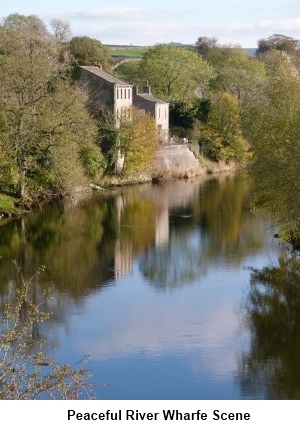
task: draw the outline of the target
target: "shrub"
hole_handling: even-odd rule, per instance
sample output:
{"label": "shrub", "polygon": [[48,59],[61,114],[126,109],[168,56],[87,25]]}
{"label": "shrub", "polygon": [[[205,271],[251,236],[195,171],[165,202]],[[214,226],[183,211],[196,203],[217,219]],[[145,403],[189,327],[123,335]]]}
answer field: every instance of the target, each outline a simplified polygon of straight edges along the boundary
{"label": "shrub", "polygon": [[38,326],[50,318],[51,312],[47,311],[47,305],[51,299],[49,291],[42,292],[38,302],[37,294],[33,294],[33,282],[44,268],[42,268],[28,281],[24,279],[19,267],[15,264],[17,273],[15,285],[10,290],[7,298],[1,306],[2,313],[0,343],[0,399],[11,400],[56,399],[64,399],[73,400],[81,397],[89,399],[93,397],[91,385],[88,381],[89,371],[78,366],[85,360],[81,360],[75,367],[69,364],[61,364],[52,359],[45,351],[44,342],[37,346],[34,341],[34,333]]}

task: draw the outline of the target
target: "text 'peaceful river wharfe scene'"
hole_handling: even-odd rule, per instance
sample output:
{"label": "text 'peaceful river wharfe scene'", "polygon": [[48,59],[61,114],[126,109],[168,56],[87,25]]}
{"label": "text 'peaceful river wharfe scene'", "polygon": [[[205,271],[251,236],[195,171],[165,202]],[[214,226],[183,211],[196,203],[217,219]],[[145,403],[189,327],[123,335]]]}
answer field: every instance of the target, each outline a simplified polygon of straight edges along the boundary
{"label": "text 'peaceful river wharfe scene'", "polygon": [[[169,13],[154,1],[149,10],[131,0],[132,7],[98,6],[93,0],[67,7],[59,2],[55,14],[51,5],[32,2],[32,9],[13,0],[3,8],[0,24],[0,400],[300,400],[300,168],[300,41],[290,19],[284,35],[275,25],[253,27],[262,31],[254,35],[219,23],[207,28],[191,24],[198,12],[202,20],[205,14],[193,0]],[[173,32],[176,21],[186,30]]]}

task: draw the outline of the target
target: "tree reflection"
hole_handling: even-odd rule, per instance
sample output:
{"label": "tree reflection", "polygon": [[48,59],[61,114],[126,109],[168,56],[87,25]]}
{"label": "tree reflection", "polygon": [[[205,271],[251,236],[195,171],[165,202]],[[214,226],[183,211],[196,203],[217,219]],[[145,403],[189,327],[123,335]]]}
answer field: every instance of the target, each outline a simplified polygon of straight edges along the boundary
{"label": "tree reflection", "polygon": [[169,241],[161,246],[152,246],[140,260],[140,268],[145,278],[151,282],[156,288],[165,289],[172,289],[198,280],[207,273],[208,269],[220,266],[230,266],[239,267],[247,256],[255,252],[263,246],[265,225],[263,220],[249,213],[247,200],[248,196],[248,188],[247,181],[242,177],[230,178],[224,177],[197,184],[198,188],[186,204],[173,208],[169,215]]}
{"label": "tree reflection", "polygon": [[247,302],[247,319],[252,335],[250,351],[242,356],[240,364],[240,372],[239,376],[244,393],[249,396],[270,399],[300,399],[300,393],[300,260],[299,255],[291,255],[286,252],[282,252],[278,259],[278,264],[266,267],[261,270],[252,269],[250,292]]}
{"label": "tree reflection", "polygon": [[128,190],[127,192],[109,192],[81,202],[77,205],[73,206],[65,202],[60,202],[46,206],[19,220],[15,220],[0,227],[0,265],[1,275],[0,292],[4,293],[9,283],[14,277],[14,271],[12,261],[16,261],[26,279],[31,277],[40,266],[45,266],[46,270],[41,276],[41,283],[50,284],[61,292],[67,292],[69,297],[76,301],[81,299],[89,291],[100,288],[107,282],[115,279],[115,271],[119,272],[117,278],[124,274],[123,269],[128,263],[132,265],[132,259],[154,241],[156,209],[155,204]]}

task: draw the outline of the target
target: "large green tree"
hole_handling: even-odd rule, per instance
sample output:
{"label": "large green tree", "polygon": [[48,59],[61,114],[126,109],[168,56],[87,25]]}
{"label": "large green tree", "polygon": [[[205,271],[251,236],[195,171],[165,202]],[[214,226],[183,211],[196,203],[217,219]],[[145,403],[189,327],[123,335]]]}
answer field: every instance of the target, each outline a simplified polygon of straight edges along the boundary
{"label": "large green tree", "polygon": [[93,139],[96,131],[93,122],[85,111],[84,97],[71,83],[69,78],[70,68],[70,61],[67,55],[62,56],[60,44],[45,30],[45,26],[33,17],[14,16],[5,18],[0,28],[0,140],[4,154],[3,167],[7,182],[14,183],[20,197],[24,199],[30,193],[48,189],[52,191],[65,192],[72,184],[84,181],[84,173],[80,157],[80,149],[83,144],[93,146]]}
{"label": "large green tree", "polygon": [[294,65],[292,59],[286,53],[278,51],[271,51],[268,55],[266,63],[268,74],[262,86],[250,96],[245,107],[244,123],[248,138],[252,145],[253,151],[252,175],[254,180],[257,204],[268,209],[275,222],[280,224],[282,238],[293,240],[300,240],[300,207],[299,203],[300,189],[300,147],[299,143],[300,127],[300,72]]}
{"label": "large green tree", "polygon": [[300,45],[300,41],[291,37],[279,34],[274,34],[265,39],[260,39],[258,42],[258,48],[255,55],[259,56],[271,50],[276,50],[283,51],[291,55],[295,54],[299,54]]}
{"label": "large green tree", "polygon": [[265,73],[265,68],[263,63],[257,59],[248,55],[245,49],[239,46],[223,45],[225,46],[216,46],[209,50],[207,56],[207,60],[211,63],[215,70],[215,77],[211,82],[211,89],[215,91],[225,91],[235,95],[240,100],[248,93],[253,91],[253,88],[258,86]]}
{"label": "large green tree", "polygon": [[167,100],[177,100],[190,98],[194,96],[196,90],[200,88],[203,92],[207,87],[209,81],[213,74],[211,66],[192,50],[182,47],[164,44],[159,44],[148,50],[140,63],[139,72],[140,79],[148,80],[153,90],[154,94]]}
{"label": "large green tree", "polygon": [[86,36],[76,36],[71,39],[70,44],[70,50],[76,61],[78,65],[82,66],[89,66],[97,63],[102,65],[104,69],[108,70],[112,69],[110,65],[109,60],[110,55],[108,50],[99,40],[90,38]]}

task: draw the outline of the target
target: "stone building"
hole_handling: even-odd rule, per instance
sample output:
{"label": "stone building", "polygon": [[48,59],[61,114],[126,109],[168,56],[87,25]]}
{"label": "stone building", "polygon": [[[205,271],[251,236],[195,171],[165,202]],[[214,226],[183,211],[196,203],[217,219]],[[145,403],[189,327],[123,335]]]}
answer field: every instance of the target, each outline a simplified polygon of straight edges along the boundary
{"label": "stone building", "polygon": [[88,85],[94,92],[95,101],[101,105],[106,106],[113,112],[116,124],[118,127],[121,116],[129,118],[130,116],[130,110],[132,106],[132,100],[133,86],[121,79],[97,66],[81,66],[81,75],[80,80],[84,85]]}
{"label": "stone building", "polygon": [[168,142],[169,138],[169,103],[159,99],[151,94],[151,89],[147,82],[145,87],[143,93],[138,93],[137,87],[133,87],[133,105],[149,114],[155,118],[156,127],[157,127],[159,135],[161,141]]}
{"label": "stone building", "polygon": [[102,66],[81,66],[81,76],[80,80],[84,85],[88,85],[95,92],[94,96],[96,102],[103,106],[107,106],[112,111],[114,115],[116,126],[119,126],[121,116],[122,117],[130,118],[131,112],[131,108],[134,106],[154,117],[161,142],[168,142],[169,134],[169,103],[161,100],[151,95],[151,90],[148,84],[145,87],[143,93],[138,93],[137,88],[120,78],[102,69]]}

